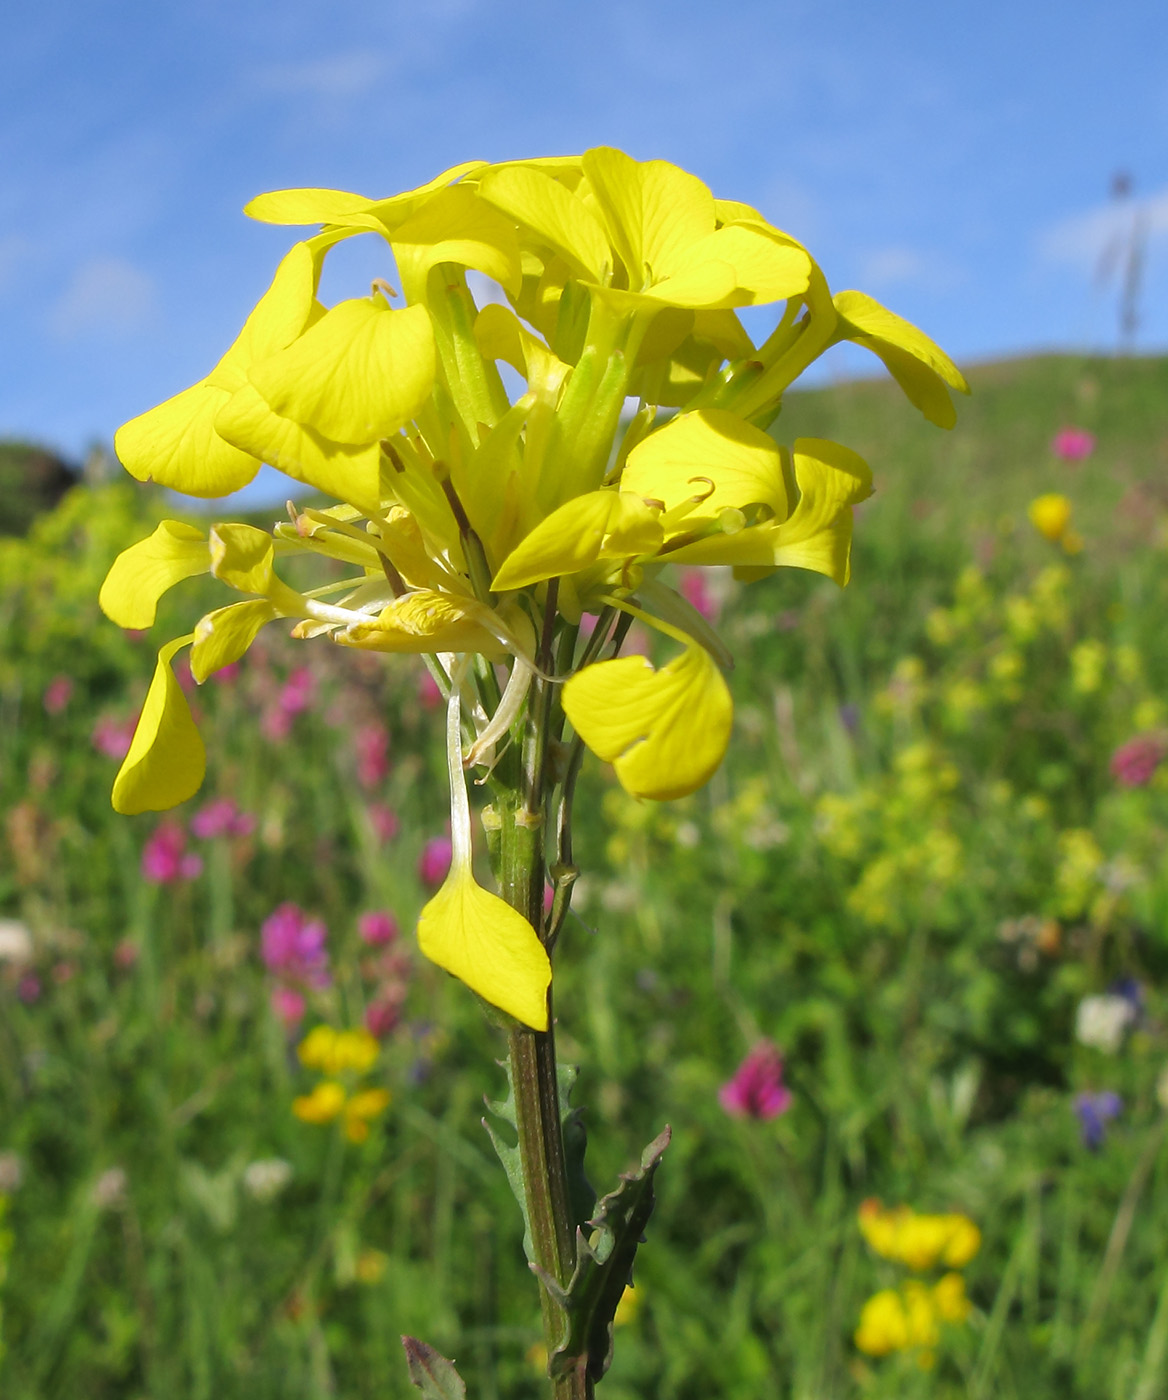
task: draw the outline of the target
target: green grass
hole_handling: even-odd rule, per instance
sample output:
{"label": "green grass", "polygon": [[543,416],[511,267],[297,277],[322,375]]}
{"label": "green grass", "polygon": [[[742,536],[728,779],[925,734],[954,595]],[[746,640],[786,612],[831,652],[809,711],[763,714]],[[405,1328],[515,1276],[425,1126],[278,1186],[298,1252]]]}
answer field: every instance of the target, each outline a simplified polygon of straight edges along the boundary
{"label": "green grass", "polygon": [[[890,385],[862,382],[790,397],[778,435],[836,437],[869,457],[878,494],[859,511],[850,589],[791,572],[734,593],[720,625],[735,653],[736,732],[726,766],[701,794],[662,808],[630,802],[592,762],[579,803],[577,852],[586,875],[557,967],[561,1055],[580,1064],[592,1183],[606,1191],[666,1121],[675,1129],[636,1278],[639,1314],[618,1332],[608,1400],[1156,1397],[1168,1387],[1168,1156],[1157,1085],[1168,1058],[1168,783],[1124,790],[1107,769],[1117,745],[1166,723],[1168,361],[1043,358],[978,368],[952,435],[922,424]],[[129,715],[144,695],[157,643],[189,627],[201,585],[177,591],[148,640],[127,639],[96,612],[96,587],[117,548],[147,531],[163,505],[127,484],[73,495],[24,540],[0,543],[0,916],[24,923],[36,945],[31,969],[0,962],[0,1146],[24,1164],[7,1209],[12,1246],[0,1287],[0,1393],[8,1400],[309,1400],[407,1395],[398,1335],[413,1332],[456,1358],[475,1400],[537,1396],[538,1317],[517,1212],[480,1122],[483,1096],[500,1095],[502,1043],[464,989],[415,957],[408,930],[424,898],[415,861],[446,818],[438,716],[419,704],[415,668],[272,639],[229,685],[208,684],[197,696],[212,762],[201,798],[229,793],[259,820],[252,837],[199,843],[203,874],[165,889],[141,880],[140,853],[158,818],[115,818],[107,802],[115,764],[92,749],[94,722]],[[334,979],[305,1022],[356,1025],[383,975],[354,930],[362,909],[391,908],[403,923],[409,995],[375,1073],[394,1099],[366,1144],[295,1119],[290,1104],[312,1084],[269,1007],[259,925],[285,899],[328,923]],[[909,1354],[864,1358],[851,1340],[865,1298],[904,1276],[862,1244],[855,1211],[872,1196],[971,1215],[985,1240],[965,1273],[974,1313],[943,1336],[930,1370]],[[782,1046],[795,1104],[771,1123],[731,1121],[718,1107],[717,1089],[759,1036]],[[1140,981],[1145,1011],[1114,1055],[1075,1041],[1076,1006],[1123,976]],[[259,721],[292,667],[311,665],[318,696],[281,743],[262,737]],[[1071,497],[1084,550],[1068,557],[1025,520],[1029,500],[1052,489]],[[1118,1091],[1125,1105],[1098,1153],[1082,1146],[1071,1100],[1084,1089]],[[353,736],[379,719],[391,732],[392,772],[370,790],[358,780]],[[1068,421],[1098,434],[1089,462],[1058,463],[1048,441]],[[291,1165],[289,1183],[269,1201],[248,1192],[247,1165],[274,1157]],[[372,801],[398,812],[401,835],[380,843],[369,818]],[[41,697],[58,674],[75,682],[67,706],[50,716]],[[41,982],[37,1000],[17,994],[30,970]]]}

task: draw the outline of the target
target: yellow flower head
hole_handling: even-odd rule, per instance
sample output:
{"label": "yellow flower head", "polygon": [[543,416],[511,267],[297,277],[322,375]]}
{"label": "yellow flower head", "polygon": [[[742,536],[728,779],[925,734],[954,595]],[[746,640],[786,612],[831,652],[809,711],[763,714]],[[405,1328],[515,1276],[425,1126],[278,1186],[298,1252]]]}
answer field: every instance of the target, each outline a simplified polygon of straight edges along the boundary
{"label": "yellow flower head", "polygon": [[872,1250],[882,1257],[899,1262],[918,1273],[928,1271],[939,1263],[951,1269],[964,1267],[978,1252],[981,1240],[980,1231],[968,1217],[960,1214],[929,1215],[916,1213],[906,1206],[886,1208],[878,1200],[870,1199],[861,1204],[858,1217],[861,1231]]}
{"label": "yellow flower head", "polygon": [[[546,1027],[550,961],[532,922],[479,885],[472,871],[464,766],[487,769],[541,712],[608,762],[633,797],[667,799],[693,792],[718,767],[731,734],[730,655],[708,621],[669,584],[676,566],[730,565],[746,581],[794,566],[848,582],[853,507],[872,491],[869,466],[846,446],[810,437],[785,444],[768,434],[788,386],[830,345],[851,340],[874,352],[929,421],[950,427],[963,376],[925,334],[858,290],[834,294],[807,250],[748,205],[719,199],[693,174],[601,146],[574,157],[457,166],[416,189],[382,199],[322,188],[261,194],[246,211],[264,223],[316,227],[287,253],[236,339],[200,381],[123,426],[114,443],[130,474],[199,497],[219,497],[248,483],[263,462],[336,504],[297,510],[270,531],[223,521],[205,531],[170,520],[115,560],[100,596],[105,613],[124,627],[150,627],[161,594],[189,577],[208,572],[236,595],[162,650],[130,752],[114,785],[114,807],[125,813],[164,809],[194,794],[203,779],[206,755],[171,664],[186,644],[196,682],[241,658],[263,627],[284,622],[300,640],[321,637],[366,651],[427,654],[446,691],[454,856],[448,880],[422,913],[421,949],[497,1007],[534,1028]],[[341,240],[370,231],[384,240],[402,295],[382,279],[331,306],[319,300],[322,263]],[[616,653],[632,616],[676,645],[662,665]],[[326,1073],[358,1072],[367,1048],[318,1041],[305,1053]],[[319,587],[296,588],[282,576],[291,555],[320,557],[330,567]],[[774,331],[756,346],[736,312],[777,303]],[[520,392],[508,394],[500,366],[522,377]],[[602,618],[594,637],[580,627],[584,613]]]}
{"label": "yellow flower head", "polygon": [[1072,512],[1072,504],[1066,496],[1058,493],[1048,493],[1035,498],[1028,507],[1029,518],[1034,526],[1044,538],[1054,543],[1062,542],[1070,527]]}

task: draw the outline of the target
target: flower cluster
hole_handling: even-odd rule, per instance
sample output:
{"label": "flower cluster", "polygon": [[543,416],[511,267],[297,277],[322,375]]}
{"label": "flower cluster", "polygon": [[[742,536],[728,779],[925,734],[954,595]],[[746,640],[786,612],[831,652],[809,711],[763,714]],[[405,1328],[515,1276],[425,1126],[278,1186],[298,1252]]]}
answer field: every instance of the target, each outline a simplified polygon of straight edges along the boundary
{"label": "flower cluster", "polygon": [[327,946],[327,929],[321,921],[309,919],[295,903],[285,901],[266,919],[261,928],[261,955],[265,965],[276,981],[271,996],[272,1009],[290,1028],[298,1025],[306,1011],[306,992],[323,990],[331,984]]}
{"label": "flower cluster", "polygon": [[[189,797],[203,781],[205,752],[173,666],[184,646],[197,683],[238,661],[265,625],[288,618],[296,635],[379,653],[426,653],[448,704],[452,865],[418,924],[422,951],[503,1010],[538,1029],[546,1026],[550,961],[533,925],[474,881],[464,766],[493,766],[538,693],[636,798],[670,799],[696,790],[722,761],[733,711],[723,673],[731,660],[708,620],[713,603],[692,581],[676,592],[666,567],[730,566],[747,581],[792,565],[847,582],[853,506],[872,491],[869,466],[846,446],[816,438],[781,444],[766,433],[791,382],[833,343],[850,340],[875,352],[923,415],[944,427],[955,421],[950,391],[968,387],[947,356],[921,332],[858,290],[833,294],[807,250],[748,205],[719,199],[685,170],[600,147],[577,157],[458,166],[420,188],[382,200],[326,189],[277,191],[253,200],[246,212],[265,223],[320,226],[287,254],[237,339],[204,379],[119,430],[116,451],[131,474],[196,496],[218,497],[248,484],[263,461],[338,504],[297,510],[269,533],[246,524],[190,525],[170,520],[115,560],[100,594],[105,613],[126,629],[151,627],[160,595],[187,577],[209,572],[240,596],[164,647],[112,799],[122,813],[166,808]],[[379,277],[368,294],[327,307],[317,297],[323,259],[341,240],[369,231],[386,240],[402,296]],[[619,649],[633,617],[678,647],[662,668]],[[301,591],[279,569],[292,554],[327,560],[325,582]],[[756,346],[736,311],[781,302],[774,331]],[[305,696],[289,694],[268,726],[284,733]],[[500,368],[524,380],[512,401]]]}
{"label": "flower cluster", "polygon": [[921,1366],[931,1366],[943,1323],[962,1323],[971,1311],[962,1274],[955,1272],[969,1263],[981,1247],[980,1231],[968,1217],[960,1214],[923,1215],[906,1206],[887,1208],[872,1198],[861,1205],[858,1218],[861,1232],[874,1253],[920,1274],[941,1267],[948,1270],[932,1285],[917,1277],[904,1280],[899,1287],[882,1289],[866,1301],[854,1339],[858,1349],[871,1356],[881,1356],[898,1351],[914,1351]]}
{"label": "flower cluster", "polygon": [[379,1046],[375,1037],[366,1029],[338,1031],[328,1025],[317,1025],[300,1043],[297,1053],[304,1068],[320,1071],[326,1077],[318,1081],[309,1094],[295,1098],[292,1107],[294,1115],[305,1123],[324,1124],[340,1119],[349,1140],[358,1144],[368,1139],[371,1122],[384,1112],[390,1101],[389,1091],[380,1087],[360,1087],[359,1080],[373,1068],[379,1056]]}

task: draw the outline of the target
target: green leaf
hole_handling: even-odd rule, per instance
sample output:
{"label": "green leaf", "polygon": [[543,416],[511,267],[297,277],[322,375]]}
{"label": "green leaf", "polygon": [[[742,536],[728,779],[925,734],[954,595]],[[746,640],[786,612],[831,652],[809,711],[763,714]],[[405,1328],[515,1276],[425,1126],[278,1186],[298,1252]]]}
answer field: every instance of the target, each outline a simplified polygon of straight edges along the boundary
{"label": "green leaf", "polygon": [[626,1285],[630,1282],[634,1258],[654,1205],[653,1176],[672,1135],[668,1126],[643,1151],[638,1168],[621,1175],[619,1186],[601,1200],[594,1217],[577,1231],[577,1265],[567,1290],[557,1290],[544,1280],[568,1314],[568,1333],[549,1361],[549,1374],[554,1378],[573,1372],[585,1358],[587,1375],[594,1383],[602,1379],[612,1358],[613,1317]]}
{"label": "green leaf", "polygon": [[[578,1067],[557,1062],[557,1089],[566,1163],[567,1186],[573,1222],[578,1228],[588,1222],[596,1202],[596,1194],[585,1174],[586,1131],[582,1119],[582,1109],[571,1107],[570,1097],[578,1075]],[[506,1173],[513,1192],[520,1206],[524,1222],[524,1250],[529,1263],[535,1264],[519,1147],[508,1143],[485,1117],[482,1121]],[[509,1062],[502,1062],[508,1076],[508,1095],[504,1101],[485,1101],[489,1112],[506,1124],[518,1135],[513,1081]]]}
{"label": "green leaf", "polygon": [[524,1225],[523,1248],[529,1263],[535,1263],[529,1214],[527,1207],[520,1150],[518,1144],[518,1131],[513,1078],[509,1062],[503,1062],[508,1080],[508,1091],[506,1099],[502,1101],[484,1100],[489,1113],[509,1126],[515,1134],[515,1143],[507,1143],[486,1117],[482,1121],[506,1174],[513,1193],[520,1207]]}
{"label": "green leaf", "polygon": [[415,1338],[403,1335],[401,1339],[406,1355],[409,1377],[413,1385],[421,1391],[427,1400],[466,1400],[466,1387],[452,1363],[427,1344]]}

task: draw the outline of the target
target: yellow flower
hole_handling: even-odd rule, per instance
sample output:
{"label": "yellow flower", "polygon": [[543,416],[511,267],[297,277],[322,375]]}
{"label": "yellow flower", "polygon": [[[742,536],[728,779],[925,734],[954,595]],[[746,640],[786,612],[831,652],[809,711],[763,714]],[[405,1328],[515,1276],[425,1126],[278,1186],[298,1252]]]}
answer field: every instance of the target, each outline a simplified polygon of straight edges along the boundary
{"label": "yellow flower", "polygon": [[297,1050],[298,1058],[305,1067],[320,1070],[331,1078],[346,1073],[364,1074],[374,1065],[379,1053],[378,1041],[364,1028],[339,1032],[325,1024],[314,1028],[302,1041]]}
{"label": "yellow flower", "polygon": [[877,1357],[908,1348],[910,1341],[909,1322],[901,1296],[895,1289],[884,1289],[872,1296],[863,1306],[859,1325],[854,1336],[856,1346],[866,1354]]}
{"label": "yellow flower", "polygon": [[904,1206],[885,1208],[878,1200],[870,1199],[861,1205],[858,1215],[861,1232],[874,1252],[881,1256],[904,1264],[914,1271],[925,1272],[940,1262],[949,1268],[960,1268],[969,1262],[980,1249],[981,1236],[977,1226],[967,1217],[961,1214],[921,1215]]}
{"label": "yellow flower", "polygon": [[369,1122],[385,1111],[391,1100],[390,1091],[380,1088],[358,1090],[348,1098],[344,1105],[344,1120],[346,1134],[351,1141],[359,1143],[365,1141],[369,1137]]}
{"label": "yellow flower", "polygon": [[626,1285],[618,1302],[613,1318],[613,1327],[620,1327],[628,1325],[635,1321],[640,1309],[641,1299],[634,1289],[632,1285]]}
{"label": "yellow flower", "polygon": [[1029,519],[1042,536],[1053,543],[1061,543],[1069,530],[1072,512],[1072,504],[1066,496],[1058,493],[1048,493],[1033,499],[1028,508]]}
{"label": "yellow flower", "polygon": [[[208,572],[239,596],[201,618],[190,634],[163,646],[133,743],[113,789],[117,811],[161,810],[193,795],[202,781],[206,755],[171,663],[186,644],[196,682],[241,658],[264,627],[286,621],[295,635],[372,651],[428,654],[449,693],[447,739],[455,854],[448,880],[424,910],[417,930],[422,951],[500,1009],[538,1030],[546,1027],[550,963],[534,926],[474,879],[464,767],[490,768],[508,743],[523,748],[542,695],[634,796],[668,799],[694,791],[720,764],[731,732],[730,655],[710,624],[662,578],[669,565],[731,565],[744,581],[795,566],[848,582],[853,507],[872,491],[868,465],[846,446],[814,438],[782,444],[767,435],[787,388],[829,345],[850,339],[875,353],[926,418],[949,427],[965,379],[929,337],[859,291],[832,292],[807,250],[747,205],[718,199],[698,179],[675,166],[599,146],[580,156],[457,166],[415,189],[383,199],[321,188],[261,194],[246,211],[263,222],[320,227],[290,250],[235,340],[202,380],[121,428],[115,448],[133,476],[207,498],[244,486],[264,461],[337,503],[297,512],[271,530],[218,522],[207,532],[171,520],[115,560],[100,596],[105,613],[124,627],[150,627],[161,595],[189,577]],[[404,296],[377,278],[370,292],[327,306],[318,298],[323,260],[342,239],[370,231],[384,239]],[[623,611],[662,633],[680,648],[661,668],[616,652],[614,616]],[[307,1052],[326,1074],[357,1071],[368,1049],[344,1042]],[[784,302],[776,331],[755,347],[735,309]],[[281,576],[287,558],[309,555],[329,566],[320,586],[295,588]],[[503,295],[477,305],[466,272],[492,280]],[[576,633],[585,610],[607,619],[595,645]],[[525,384],[509,398],[499,365],[514,368]],[[509,670],[500,695],[496,667]]]}
{"label": "yellow flower", "polygon": [[344,1086],[334,1081],[321,1081],[313,1089],[309,1095],[295,1098],[292,1107],[294,1115],[303,1122],[315,1124],[323,1124],[333,1121],[344,1109],[346,1096]]}

